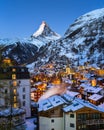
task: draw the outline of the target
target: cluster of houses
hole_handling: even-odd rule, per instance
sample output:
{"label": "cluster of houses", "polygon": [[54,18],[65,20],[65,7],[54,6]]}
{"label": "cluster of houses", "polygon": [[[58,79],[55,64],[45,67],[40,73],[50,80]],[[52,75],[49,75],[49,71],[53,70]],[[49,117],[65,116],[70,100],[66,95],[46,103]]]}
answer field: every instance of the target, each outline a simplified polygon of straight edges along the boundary
{"label": "cluster of houses", "polygon": [[[0,128],[4,127],[4,122],[7,122],[8,126],[15,125],[13,126],[19,125],[25,123],[25,118],[33,116],[38,115],[38,130],[76,130],[104,130],[104,69],[100,69],[92,67],[81,66],[76,68],[72,68],[68,66],[62,67],[50,63],[39,68],[30,74],[27,67],[21,66],[16,66],[0,67]],[[6,63],[11,61],[5,61]]]}
{"label": "cluster of houses", "polygon": [[[46,93],[44,88],[42,91],[42,86],[41,86],[40,91],[44,95],[38,98],[37,96],[39,107],[38,111],[39,115],[39,130],[43,130],[41,129],[48,130],[70,130],[93,130],[91,129],[98,130],[103,130],[104,128],[104,70],[92,67],[80,67],[76,69],[76,71],[67,66],[62,73],[62,69],[61,71],[60,76],[58,72],[56,77],[55,74],[54,77],[52,75],[52,80],[48,81],[48,83],[46,87]],[[59,92],[56,92],[55,86],[59,85],[60,87],[63,82],[68,84],[67,85],[67,86],[64,92],[65,93],[60,93],[58,88],[57,91]],[[52,74],[54,74],[54,69],[51,65],[51,69],[49,66],[48,71]],[[36,88],[35,86],[37,82],[34,81],[33,86]],[[42,81],[43,84],[43,77],[42,80],[39,80],[40,85]],[[50,90],[47,94],[47,89]],[[42,73],[44,72],[46,75],[46,73],[47,72],[42,71]],[[40,89],[37,86],[38,90]],[[34,80],[34,79],[35,78],[31,79]],[[61,87],[59,88],[62,89]],[[34,99],[36,98],[35,96]]]}
{"label": "cluster of houses", "polygon": [[77,98],[67,95],[69,94],[65,94],[61,95],[54,95],[46,99],[39,101],[39,110],[38,108],[39,114],[39,130],[75,130],[93,130],[91,129],[98,130],[104,130],[104,109],[100,108],[101,107],[96,106],[89,102],[85,100],[79,99],[81,98]]}

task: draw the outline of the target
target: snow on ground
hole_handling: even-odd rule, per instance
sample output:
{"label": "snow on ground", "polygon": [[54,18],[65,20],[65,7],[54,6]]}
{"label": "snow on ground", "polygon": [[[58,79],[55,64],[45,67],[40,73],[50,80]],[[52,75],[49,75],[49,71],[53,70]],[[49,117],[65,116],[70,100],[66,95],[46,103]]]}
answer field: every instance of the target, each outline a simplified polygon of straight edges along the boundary
{"label": "snow on ground", "polygon": [[31,119],[26,119],[26,130],[36,130],[36,125],[32,122],[36,119],[34,118],[29,118]]}

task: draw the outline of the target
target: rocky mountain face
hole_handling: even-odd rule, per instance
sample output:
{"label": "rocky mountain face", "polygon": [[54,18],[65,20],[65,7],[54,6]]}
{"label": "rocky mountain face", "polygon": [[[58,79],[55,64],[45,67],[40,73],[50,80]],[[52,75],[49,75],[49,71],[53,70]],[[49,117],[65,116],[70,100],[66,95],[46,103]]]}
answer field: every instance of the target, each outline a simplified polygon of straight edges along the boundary
{"label": "rocky mountain face", "polygon": [[38,58],[35,63],[36,65],[48,63],[47,62],[55,61],[57,63],[63,64],[82,65],[89,61],[90,64],[99,66],[104,64],[104,7],[103,9],[99,9],[88,13],[82,16],[75,20],[75,21],[67,30],[64,36],[58,40],[54,42],[51,42],[41,47],[38,53]]}
{"label": "rocky mountain face", "polygon": [[[82,65],[88,62],[92,65],[98,65],[96,66],[104,65],[104,8],[103,8],[88,13],[83,15],[76,19],[74,23],[68,28],[63,37],[59,38],[61,37],[51,29],[50,28],[46,23],[47,22],[42,22],[42,23],[37,31],[28,39],[22,41],[15,42],[12,44],[5,44],[7,45],[2,47],[2,53],[4,56],[8,56],[13,58],[19,62],[20,63],[32,63],[33,66],[40,66],[46,63],[52,62],[56,62],[56,63],[61,65],[71,64],[76,66],[77,65]],[[6,43],[7,39],[6,41],[3,43]],[[0,42],[1,44],[1,39]]]}
{"label": "rocky mountain face", "polygon": [[25,63],[30,59],[35,56],[36,51],[37,53],[38,47],[30,43],[24,43],[26,42],[22,43],[19,41],[17,42],[16,42],[12,44],[5,45],[4,43],[4,45],[0,45],[0,50],[2,54],[3,57],[8,57],[15,61],[19,64],[24,64]]}
{"label": "rocky mountain face", "polygon": [[53,40],[59,39],[60,37],[60,35],[53,31],[48,25],[45,21],[43,21],[39,28],[32,36],[32,37],[37,38],[44,37],[48,39],[48,38],[52,40],[53,37]]}
{"label": "rocky mountain face", "polygon": [[50,28],[47,24],[46,22],[42,22],[42,23],[37,31],[30,37],[26,39],[14,39],[14,40],[6,38],[4,39],[0,39],[0,53],[1,53],[3,57],[8,57],[16,61],[20,64],[28,63],[34,61],[34,59],[36,59],[38,55],[37,54],[39,50],[40,47],[46,44],[51,41],[54,41],[60,38],[60,35],[59,35],[50,29]]}
{"label": "rocky mountain face", "polygon": [[53,42],[59,39],[60,39],[61,36],[52,30],[49,26],[45,21],[43,21],[40,26],[38,30],[34,33],[33,34],[31,37],[31,43],[35,44],[35,45],[39,47],[37,48],[39,48],[49,42]]}

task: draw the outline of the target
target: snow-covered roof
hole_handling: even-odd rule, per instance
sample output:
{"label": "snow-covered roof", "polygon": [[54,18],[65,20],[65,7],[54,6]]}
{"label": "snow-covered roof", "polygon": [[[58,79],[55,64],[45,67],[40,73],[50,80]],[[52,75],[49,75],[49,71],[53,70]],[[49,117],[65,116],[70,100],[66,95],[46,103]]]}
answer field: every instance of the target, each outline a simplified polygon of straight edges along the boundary
{"label": "snow-covered roof", "polygon": [[31,92],[33,92],[37,90],[36,88],[31,88]]}
{"label": "snow-covered roof", "polygon": [[67,78],[62,78],[62,80],[66,83],[72,84],[72,81]]}
{"label": "snow-covered roof", "polygon": [[79,99],[80,98],[75,98],[72,102],[72,104],[68,105],[64,108],[63,107],[64,112],[68,112],[72,111],[73,112],[85,107],[89,108],[102,112],[104,112],[104,109],[100,108],[97,106],[85,100]]}
{"label": "snow-covered roof", "polygon": [[31,106],[33,107],[37,107],[38,105],[36,102],[32,101],[31,102]]}
{"label": "snow-covered roof", "polygon": [[52,96],[44,100],[38,102],[39,104],[39,109],[37,110],[41,111],[45,111],[57,106],[61,105],[65,103],[65,100],[59,96],[57,95],[53,95],[55,96]]}
{"label": "snow-covered roof", "polygon": [[104,112],[104,109],[100,108],[101,107],[96,106],[93,104],[92,104],[89,102],[88,101],[73,97],[70,96],[66,94],[64,94],[60,96],[56,95],[50,97],[39,102],[39,107],[38,111],[40,112],[41,111],[46,111],[50,109],[54,108],[58,106],[63,105],[63,106],[62,108],[64,112],[74,112],[85,107],[86,107],[102,112]]}
{"label": "snow-covered roof", "polygon": [[83,105],[74,100],[74,101],[71,102],[73,103],[63,108],[63,111],[66,112],[71,112],[72,111],[73,112],[79,109],[83,108]]}
{"label": "snow-covered roof", "polygon": [[67,94],[73,97],[74,97],[80,94],[79,92],[68,91],[67,89],[66,94]]}
{"label": "snow-covered roof", "polygon": [[90,93],[96,93],[100,92],[103,88],[102,88],[98,86],[96,86],[94,87],[89,84],[84,84],[84,83],[79,86],[81,86],[85,89],[83,90]]}
{"label": "snow-covered roof", "polygon": [[103,96],[98,94],[94,94],[89,97],[87,98],[95,101],[97,101],[102,98],[103,98]]}
{"label": "snow-covered roof", "polygon": [[2,110],[0,112],[0,117],[7,117],[11,115],[13,116],[20,115],[25,113],[25,110],[20,108],[11,108],[13,109],[9,108],[8,109]]}
{"label": "snow-covered roof", "polygon": [[97,106],[99,106],[99,107],[104,109],[104,103],[101,104]]}
{"label": "snow-covered roof", "polygon": [[96,79],[98,80],[103,80],[104,78],[103,77],[99,77],[99,78]]}
{"label": "snow-covered roof", "polygon": [[36,82],[36,84],[35,82],[33,86],[37,85],[41,85],[43,83],[41,82]]}

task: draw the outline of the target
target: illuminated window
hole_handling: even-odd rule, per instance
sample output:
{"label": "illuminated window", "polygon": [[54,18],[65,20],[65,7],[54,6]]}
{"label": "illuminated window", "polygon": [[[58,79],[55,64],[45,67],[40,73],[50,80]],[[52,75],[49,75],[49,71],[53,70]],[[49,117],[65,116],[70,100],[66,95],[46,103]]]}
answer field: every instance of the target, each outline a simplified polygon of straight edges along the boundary
{"label": "illuminated window", "polygon": [[13,93],[16,94],[17,92],[16,88],[15,90],[14,88]]}
{"label": "illuminated window", "polygon": [[16,79],[16,74],[12,74],[12,79]]}
{"label": "illuminated window", "polygon": [[13,67],[12,72],[16,72],[16,69],[14,68]]}
{"label": "illuminated window", "polygon": [[17,86],[17,81],[13,81],[13,86]]}
{"label": "illuminated window", "polygon": [[15,103],[13,105],[15,109],[17,107],[17,103]]}
{"label": "illuminated window", "polygon": [[17,97],[15,95],[14,97],[14,102],[18,101],[17,100]]}

